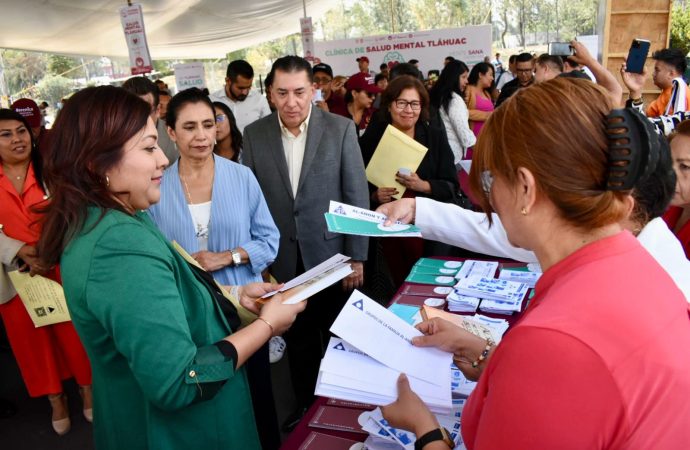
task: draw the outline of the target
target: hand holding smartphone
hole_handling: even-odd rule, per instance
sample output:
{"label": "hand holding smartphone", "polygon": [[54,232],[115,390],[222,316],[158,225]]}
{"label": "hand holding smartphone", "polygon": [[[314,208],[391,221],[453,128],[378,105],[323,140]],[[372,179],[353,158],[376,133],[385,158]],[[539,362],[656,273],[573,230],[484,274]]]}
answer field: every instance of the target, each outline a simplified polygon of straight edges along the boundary
{"label": "hand holding smartphone", "polygon": [[644,72],[644,67],[650,46],[650,41],[638,38],[633,40],[626,61],[626,72],[636,73],[640,74]]}

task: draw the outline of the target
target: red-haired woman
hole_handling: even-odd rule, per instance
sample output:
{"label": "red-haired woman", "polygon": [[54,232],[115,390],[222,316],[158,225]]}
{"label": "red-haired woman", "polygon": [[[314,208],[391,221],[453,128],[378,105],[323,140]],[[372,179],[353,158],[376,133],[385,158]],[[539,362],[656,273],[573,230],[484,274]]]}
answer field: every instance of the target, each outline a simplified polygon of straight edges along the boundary
{"label": "red-haired woman", "polygon": [[[416,344],[436,346],[453,353],[454,360],[467,377],[480,380],[462,411],[462,435],[467,449],[640,448],[682,449],[690,442],[690,358],[686,358],[690,342],[687,302],[666,272],[621,224],[633,210],[632,188],[658,155],[659,148],[644,128],[644,119],[618,110],[611,115],[612,102],[604,89],[584,80],[558,78],[518,92],[491,115],[475,147],[470,184],[486,212],[497,212],[511,244],[534,251],[544,272],[536,286],[536,293],[524,314],[497,346],[444,321],[432,320],[418,326],[425,335]],[[384,415],[393,426],[414,430],[426,450],[449,448],[442,440],[436,440],[438,424],[403,377],[398,383],[399,401],[384,408]],[[618,150],[623,126],[630,132],[629,163],[625,164],[626,152]],[[607,135],[608,125],[615,129]]]}
{"label": "red-haired woman", "polygon": [[0,274],[0,311],[13,352],[30,396],[34,397],[47,396],[52,406],[52,424],[55,432],[61,435],[69,431],[71,425],[66,397],[63,392],[62,380],[74,377],[79,385],[84,402],[84,416],[88,421],[92,421],[91,394],[91,370],[87,356],[71,322],[66,322],[40,327],[35,327],[22,301],[13,289],[6,272],[17,268],[45,276],[59,282],[60,278],[58,267],[50,268],[41,262],[36,251],[36,244],[41,233],[40,216],[34,209],[45,203],[48,196],[43,183],[41,154],[35,147],[29,125],[21,115],[9,109],[0,109],[0,221],[0,254],[2,258],[2,270]]}

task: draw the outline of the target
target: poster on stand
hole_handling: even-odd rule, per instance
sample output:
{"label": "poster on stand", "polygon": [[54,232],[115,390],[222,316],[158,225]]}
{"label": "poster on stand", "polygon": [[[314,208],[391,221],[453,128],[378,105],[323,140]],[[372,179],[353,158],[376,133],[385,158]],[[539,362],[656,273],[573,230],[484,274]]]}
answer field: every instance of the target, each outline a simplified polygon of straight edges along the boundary
{"label": "poster on stand", "polygon": [[311,62],[315,61],[314,60],[314,45],[313,32],[312,17],[304,17],[300,19],[301,35],[304,57],[306,59]]}
{"label": "poster on stand", "polygon": [[177,93],[190,88],[197,88],[202,90],[207,87],[205,79],[205,70],[202,62],[192,62],[194,63],[178,64],[174,65],[174,69]]}

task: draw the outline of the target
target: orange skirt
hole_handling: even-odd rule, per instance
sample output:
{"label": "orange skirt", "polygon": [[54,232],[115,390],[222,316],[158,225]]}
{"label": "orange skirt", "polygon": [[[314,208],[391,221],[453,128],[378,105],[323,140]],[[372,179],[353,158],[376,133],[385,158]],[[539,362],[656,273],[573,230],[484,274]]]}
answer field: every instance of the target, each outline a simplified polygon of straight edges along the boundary
{"label": "orange skirt", "polygon": [[62,380],[74,377],[79,386],[91,385],[92,378],[89,360],[72,323],[67,322],[36,328],[18,295],[7,303],[0,305],[0,315],[4,323],[9,341],[30,397],[36,397],[63,392]]}

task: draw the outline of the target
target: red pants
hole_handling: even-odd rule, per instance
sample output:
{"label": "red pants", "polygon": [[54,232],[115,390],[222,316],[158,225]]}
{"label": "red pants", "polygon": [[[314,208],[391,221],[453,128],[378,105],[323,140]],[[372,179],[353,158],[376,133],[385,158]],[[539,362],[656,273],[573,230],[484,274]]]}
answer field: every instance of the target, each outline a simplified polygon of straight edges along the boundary
{"label": "red pants", "polygon": [[7,303],[0,305],[0,313],[6,329],[9,341],[30,396],[36,397],[63,392],[62,380],[74,377],[80,386],[91,385],[92,379],[89,360],[72,323],[67,322],[36,328],[18,295]]}

